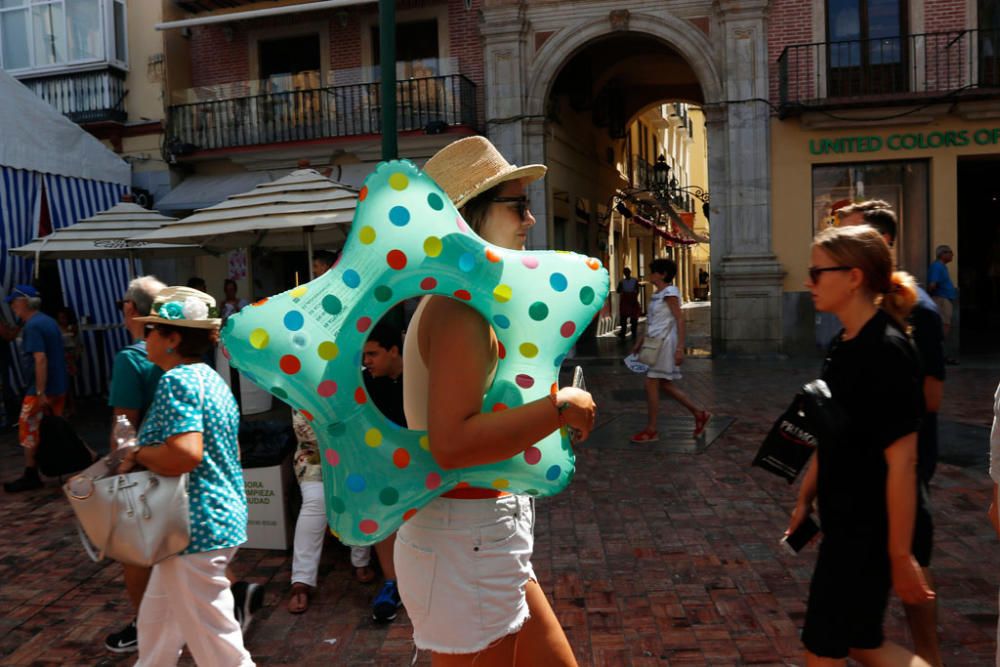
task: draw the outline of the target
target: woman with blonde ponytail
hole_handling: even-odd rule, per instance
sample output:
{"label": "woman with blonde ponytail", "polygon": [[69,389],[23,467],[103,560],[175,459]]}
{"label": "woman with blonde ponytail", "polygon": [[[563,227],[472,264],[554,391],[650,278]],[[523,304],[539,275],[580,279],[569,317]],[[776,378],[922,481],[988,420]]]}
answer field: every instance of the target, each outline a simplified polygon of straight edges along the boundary
{"label": "woman with blonde ponytail", "polygon": [[807,666],[844,665],[848,656],[866,665],[896,665],[925,666],[929,664],[900,646],[884,640],[882,625],[891,586],[905,603],[919,604],[934,599],[911,552],[916,508],[917,431],[923,410],[920,363],[903,323],[918,298],[914,281],[905,273],[893,273],[890,251],[880,234],[868,226],[830,228],[814,238],[807,286],[817,311],[834,313],[845,327],[832,342],[822,375],[846,419],[836,441],[822,440],[804,479],[788,530],[792,532],[808,516],[817,498],[823,538],[811,585],[802,639],[807,651]]}

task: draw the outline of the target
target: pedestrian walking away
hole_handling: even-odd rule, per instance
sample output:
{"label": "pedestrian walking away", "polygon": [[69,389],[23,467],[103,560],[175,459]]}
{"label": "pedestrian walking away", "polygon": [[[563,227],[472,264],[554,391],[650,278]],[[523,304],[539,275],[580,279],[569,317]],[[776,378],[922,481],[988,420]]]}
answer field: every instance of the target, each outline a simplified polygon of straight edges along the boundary
{"label": "pedestrian walking away", "polygon": [[39,429],[42,418],[45,414],[62,415],[68,386],[68,379],[62,333],[55,320],[40,311],[42,300],[40,293],[31,285],[16,285],[5,299],[15,316],[24,323],[21,333],[22,373],[28,384],[21,408],[18,426],[19,441],[24,450],[25,468],[22,478],[4,483],[4,492],[11,493],[27,491],[39,488],[43,485],[36,463],[35,455],[38,445]]}
{"label": "pedestrian walking away", "polygon": [[711,413],[691,400],[688,395],[676,386],[676,382],[682,378],[680,368],[684,358],[685,324],[681,310],[682,299],[678,288],[672,284],[678,270],[674,260],[660,258],[653,261],[650,266],[650,280],[656,290],[650,299],[647,315],[646,331],[636,342],[632,353],[638,354],[646,342],[658,341],[658,350],[655,363],[651,364],[646,374],[645,384],[647,403],[647,424],[645,428],[631,437],[631,441],[637,443],[654,442],[659,440],[658,423],[660,389],[688,410],[694,418],[693,437],[700,437],[711,417]]}
{"label": "pedestrian walking away", "polygon": [[[433,652],[432,664],[486,666],[523,664],[576,665],[574,654],[532,568],[534,506],[529,499],[491,488],[457,488],[430,502],[399,529],[394,549],[400,594],[413,625],[415,647]],[[498,359],[498,340],[487,322],[473,309],[453,299],[433,296],[423,299],[412,318],[404,344],[404,407],[409,428],[428,430],[430,451],[439,465],[448,469],[490,464],[516,456],[562,425],[580,430],[580,442],[588,437],[593,425],[595,406],[589,393],[567,386],[548,396],[504,411],[483,413],[482,398],[494,375]],[[444,189],[471,228],[485,240],[500,247],[521,250],[535,220],[527,205],[526,186],[546,173],[543,165],[511,166],[487,139],[475,136],[449,144],[426,163],[424,171]]]}
{"label": "pedestrian walking away", "polygon": [[188,475],[191,540],[186,550],[155,565],[140,606],[138,621],[139,667],[175,665],[186,644],[198,665],[254,665],[243,643],[242,630],[234,615],[234,599],[225,573],[238,548],[247,538],[247,505],[238,447],[239,411],[232,393],[217,373],[199,361],[207,349],[218,342],[219,320],[214,297],[187,287],[167,287],[156,296],[149,316],[136,319],[153,326],[146,340],[148,358],[164,371],[146,418],[138,435],[138,447],[130,448],[123,457],[119,473],[140,465],[162,475]]}
{"label": "pedestrian walking away", "polygon": [[891,586],[906,604],[923,604],[934,598],[912,553],[917,500],[917,431],[924,408],[919,358],[902,325],[917,298],[913,278],[893,270],[889,247],[878,232],[866,225],[826,229],[813,241],[808,286],[817,311],[835,313],[844,326],[831,345],[822,375],[843,418],[840,431],[819,441],[817,453],[806,472],[786,534],[791,534],[810,514],[817,498],[823,536],[810,587],[803,636],[807,665],[845,664],[848,657],[867,665],[928,665],[926,661],[884,638],[883,621]]}
{"label": "pedestrian walking away", "polygon": [[639,291],[639,281],[632,276],[631,268],[625,267],[623,271],[623,278],[618,284],[616,290],[619,296],[619,316],[620,327],[619,337],[625,338],[629,322],[631,325],[632,336],[637,337],[638,318],[640,314]]}

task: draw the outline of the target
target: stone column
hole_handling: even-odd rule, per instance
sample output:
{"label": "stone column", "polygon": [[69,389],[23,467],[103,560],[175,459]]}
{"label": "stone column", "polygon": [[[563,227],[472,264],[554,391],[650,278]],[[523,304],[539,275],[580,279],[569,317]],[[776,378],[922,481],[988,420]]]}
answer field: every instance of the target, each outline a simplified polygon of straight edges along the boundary
{"label": "stone column", "polygon": [[709,105],[707,112],[709,139],[709,165],[712,200],[712,224],[713,350],[724,355],[771,355],[780,353],[782,340],[781,309],[783,270],[771,249],[769,107],[762,101],[768,98],[768,70],[765,20],[768,0],[716,0],[722,41],[723,104]]}
{"label": "stone column", "polygon": [[[526,99],[527,38],[529,27],[525,14],[525,3],[520,0],[505,2],[497,0],[484,6],[480,28],[483,39],[485,88],[484,95],[486,127],[485,133],[507,159],[515,164],[545,163],[545,130],[543,118],[525,118]],[[540,249],[548,247],[547,192],[543,181],[532,185],[528,192],[532,211],[538,222],[529,233],[527,243],[528,249]]]}

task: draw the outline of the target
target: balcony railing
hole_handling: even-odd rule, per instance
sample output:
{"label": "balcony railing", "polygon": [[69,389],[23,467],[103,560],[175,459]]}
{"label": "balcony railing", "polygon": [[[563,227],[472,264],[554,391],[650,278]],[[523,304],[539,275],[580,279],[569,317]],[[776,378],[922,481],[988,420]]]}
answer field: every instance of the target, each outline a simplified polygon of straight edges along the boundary
{"label": "balcony railing", "polygon": [[[307,88],[303,90],[275,91],[171,106],[168,110],[168,147],[175,156],[195,151],[337,137],[377,134],[381,132],[381,94],[379,81],[359,84]],[[397,131],[423,131],[436,134],[451,126],[476,126],[475,84],[461,74],[397,81]]]}
{"label": "balcony railing", "polygon": [[124,73],[114,67],[102,70],[67,73],[35,78],[22,78],[20,82],[73,121],[79,123],[86,123],[109,120],[123,122],[127,119],[123,101],[126,94]]}
{"label": "balcony railing", "polygon": [[1000,94],[1000,30],[963,30],[874,39],[816,43],[786,46],[778,60],[780,105],[783,114],[814,107],[880,103],[903,103],[958,94]]}

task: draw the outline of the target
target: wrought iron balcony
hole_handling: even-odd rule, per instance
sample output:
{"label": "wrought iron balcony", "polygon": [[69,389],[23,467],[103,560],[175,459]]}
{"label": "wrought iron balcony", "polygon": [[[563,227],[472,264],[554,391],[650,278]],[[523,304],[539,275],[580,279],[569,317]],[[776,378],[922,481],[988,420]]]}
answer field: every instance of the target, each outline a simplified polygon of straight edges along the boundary
{"label": "wrought iron balcony", "polygon": [[873,104],[902,104],[956,96],[994,96],[1000,94],[1000,30],[965,30],[959,31],[930,33],[875,39],[788,45],[778,59],[780,107],[783,116],[817,107],[869,106]]}
{"label": "wrought iron balcony", "polygon": [[[331,86],[312,86],[302,90],[270,91],[170,106],[167,115],[167,148],[175,157],[199,150],[216,149],[338,137],[362,136],[381,133],[381,102],[379,81],[358,84]],[[452,126],[476,127],[475,84],[461,74],[397,81],[397,131],[420,131],[438,133]]]}
{"label": "wrought iron balcony", "polygon": [[124,106],[124,99],[127,92],[125,86],[125,73],[115,68],[110,67],[102,70],[52,74],[35,78],[21,78],[20,82],[73,121],[79,123],[88,123],[102,121],[111,121],[124,122],[127,116]]}

